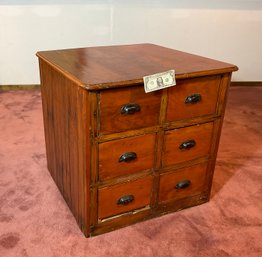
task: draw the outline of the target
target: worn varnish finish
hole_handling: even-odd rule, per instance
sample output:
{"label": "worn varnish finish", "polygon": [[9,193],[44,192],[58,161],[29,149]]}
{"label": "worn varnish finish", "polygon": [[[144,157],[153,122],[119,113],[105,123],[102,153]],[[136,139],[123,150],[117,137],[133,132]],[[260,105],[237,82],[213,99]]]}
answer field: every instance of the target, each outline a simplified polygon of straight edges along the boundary
{"label": "worn varnish finish", "polygon": [[[99,189],[98,194],[98,205],[99,207],[98,211],[98,215],[99,219],[101,219],[112,216],[129,211],[134,210],[150,205],[150,200],[152,188],[152,176],[146,176],[146,177],[131,181],[131,182],[120,183],[115,185],[104,188]],[[127,204],[119,204],[118,201],[121,197],[131,196],[129,195],[133,196],[132,201]]]}
{"label": "worn varnish finish", "polygon": [[61,74],[56,72],[51,66],[40,60],[41,80],[41,88],[43,100],[43,106],[46,144],[48,168],[59,189],[71,210],[76,218],[79,225],[86,235],[89,233],[89,228],[87,225],[89,222],[89,190],[86,189],[89,187],[90,165],[90,148],[86,146],[90,143],[90,134],[88,130],[88,126],[90,118],[90,114],[87,108],[89,104],[87,92],[81,88],[76,89],[75,83],[69,80]]}
{"label": "worn varnish finish", "polygon": [[[207,164],[205,163],[199,163],[201,164],[194,165],[186,168],[175,170],[174,172],[170,172],[161,174],[160,179],[159,204],[162,204],[163,202],[174,201],[178,199],[189,197],[201,194],[204,190],[206,176]],[[185,188],[179,188],[180,183]]]}
{"label": "worn varnish finish", "polygon": [[[151,134],[142,135],[106,142],[99,144],[99,180],[104,180],[120,176],[150,169],[154,168],[155,144],[156,137],[155,133],[149,133]],[[131,160],[127,161],[121,161],[121,157],[123,158],[131,153],[136,153],[131,156]]]}
{"label": "worn varnish finish", "polygon": [[[168,90],[168,101],[167,114],[166,118],[169,122],[173,121],[180,120],[214,114],[216,113],[217,102],[219,90],[220,83],[221,79],[220,76],[208,76],[210,77],[196,78],[185,80],[181,80],[174,90]],[[201,100],[196,104],[185,103],[187,97],[194,94],[201,94]]]}
{"label": "worn varnish finish", "polygon": [[[163,159],[163,166],[167,166],[174,165],[178,163],[187,161],[208,155],[210,151],[210,145],[212,137],[213,131],[213,122],[209,122],[203,124],[176,129],[166,131],[164,139],[163,156],[162,161]],[[185,148],[182,147],[185,146]]]}
{"label": "worn varnish finish", "polygon": [[[133,223],[206,202],[209,198],[225,107],[225,102],[232,72],[237,70],[236,66],[150,44],[83,48],[41,52],[37,53],[39,58],[48,169],[76,219],[81,229],[86,236],[98,235]],[[177,86],[147,94],[144,92],[142,81],[143,76],[168,70],[176,69]],[[123,111],[124,107],[131,104],[137,109],[131,115]]]}
{"label": "worn varnish finish", "polygon": [[170,69],[176,69],[176,79],[204,76],[208,75],[229,73],[238,69],[233,65],[194,55],[171,49],[157,46],[153,44],[141,44],[137,45],[112,46],[102,47],[95,47],[72,49],[41,52],[37,55],[47,62],[59,71],[64,73],[64,75],[74,81],[80,86],[92,90],[105,89],[119,87],[127,87],[136,84],[141,84],[143,81],[143,76],[169,70]]}
{"label": "worn varnish finish", "polygon": [[[144,88],[140,86],[141,87],[134,87],[128,88],[103,91],[100,94],[100,134],[106,134],[142,128],[153,126],[158,124],[159,115],[161,99],[161,92],[153,92],[145,95]],[[124,106],[129,103],[137,103],[140,107],[140,111],[135,114],[137,115],[127,115],[121,114],[120,110]]]}

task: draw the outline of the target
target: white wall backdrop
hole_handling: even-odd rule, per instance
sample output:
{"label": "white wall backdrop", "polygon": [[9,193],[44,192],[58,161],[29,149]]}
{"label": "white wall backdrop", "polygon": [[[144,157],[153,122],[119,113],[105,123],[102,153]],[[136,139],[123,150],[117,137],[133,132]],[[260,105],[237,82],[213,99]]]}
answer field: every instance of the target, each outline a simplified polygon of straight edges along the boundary
{"label": "white wall backdrop", "polygon": [[141,43],[150,42],[224,61],[238,65],[240,70],[232,76],[234,81],[262,81],[262,0],[227,0],[217,1],[207,0],[203,1],[147,0],[63,0],[12,0],[0,1],[0,84],[4,85],[13,84],[35,84],[39,83],[38,63],[35,53],[40,50],[58,49],[102,45]]}

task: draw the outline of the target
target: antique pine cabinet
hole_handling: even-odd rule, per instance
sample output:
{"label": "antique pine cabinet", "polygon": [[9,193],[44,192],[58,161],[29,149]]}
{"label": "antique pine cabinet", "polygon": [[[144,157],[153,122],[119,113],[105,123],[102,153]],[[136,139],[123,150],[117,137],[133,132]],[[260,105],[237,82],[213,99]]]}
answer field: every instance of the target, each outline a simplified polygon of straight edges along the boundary
{"label": "antique pine cabinet", "polygon": [[[151,44],[130,45],[94,47],[38,52],[40,70],[44,123],[48,169],[85,236],[98,235],[133,223],[207,202],[209,198],[213,174],[225,107],[225,103],[232,72],[237,70],[237,66]],[[143,84],[143,76],[171,70],[176,70],[176,86],[145,94]]]}

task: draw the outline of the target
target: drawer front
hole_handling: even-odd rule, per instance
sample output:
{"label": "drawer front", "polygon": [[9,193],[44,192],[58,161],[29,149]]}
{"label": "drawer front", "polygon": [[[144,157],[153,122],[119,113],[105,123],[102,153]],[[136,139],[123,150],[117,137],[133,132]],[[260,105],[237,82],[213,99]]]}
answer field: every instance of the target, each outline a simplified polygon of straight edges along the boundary
{"label": "drawer front", "polygon": [[159,118],[160,107],[161,97],[161,92],[154,92],[145,94],[143,87],[135,87],[133,88],[119,89],[104,91],[100,92],[100,134],[107,134],[124,131],[136,129],[153,126],[158,124]]}
{"label": "drawer front", "polygon": [[200,157],[205,156],[209,154],[212,136],[213,128],[213,122],[202,124],[173,130],[165,132],[164,142],[163,161],[163,166],[168,166],[187,161]]}
{"label": "drawer front", "polygon": [[207,163],[202,163],[193,166],[177,170],[171,173],[162,174],[160,177],[159,203],[161,203],[178,200],[179,199],[192,196],[197,195],[201,193],[205,190],[205,184],[207,169]]}
{"label": "drawer front", "polygon": [[193,118],[200,116],[208,115],[216,113],[216,109],[219,92],[220,76],[213,76],[211,77],[207,77],[190,79],[178,81],[176,86],[168,89],[168,94],[167,113],[166,118],[167,122],[169,122],[186,119]]}
{"label": "drawer front", "polygon": [[152,176],[148,176],[143,178],[133,181],[104,188],[99,189],[98,196],[98,215],[99,219],[105,218],[137,209],[150,205],[150,200],[152,188]]}
{"label": "drawer front", "polygon": [[145,170],[153,168],[154,162],[155,143],[155,139],[156,135],[155,134],[149,134],[138,136],[102,143],[99,146],[99,179],[104,180],[112,178]]}

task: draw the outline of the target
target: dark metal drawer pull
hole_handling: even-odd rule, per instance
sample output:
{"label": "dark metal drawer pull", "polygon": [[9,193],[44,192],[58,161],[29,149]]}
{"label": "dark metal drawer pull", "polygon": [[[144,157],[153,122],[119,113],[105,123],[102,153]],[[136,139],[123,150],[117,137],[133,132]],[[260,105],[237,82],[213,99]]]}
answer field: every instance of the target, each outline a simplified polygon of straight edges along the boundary
{"label": "dark metal drawer pull", "polygon": [[120,156],[119,161],[120,162],[129,162],[137,158],[137,154],[134,152],[128,152],[124,153],[124,154]]}
{"label": "dark metal drawer pull", "polygon": [[180,150],[189,149],[195,146],[196,145],[196,141],[192,139],[193,140],[188,140],[183,142],[179,147]]}
{"label": "dark metal drawer pull", "polygon": [[123,106],[122,106],[121,110],[121,114],[133,114],[140,111],[141,108],[139,107],[141,106],[135,103],[130,103],[128,104],[127,104]]}
{"label": "dark metal drawer pull", "polygon": [[122,197],[118,199],[117,204],[120,205],[126,205],[130,203],[134,200],[134,196],[132,195],[124,195],[126,196],[122,196]]}
{"label": "dark metal drawer pull", "polygon": [[202,98],[200,94],[196,93],[194,94],[193,94],[187,97],[185,101],[186,104],[193,104],[198,102],[201,101]]}
{"label": "dark metal drawer pull", "polygon": [[189,180],[185,180],[178,182],[175,187],[177,189],[183,189],[188,187],[189,185],[190,187],[191,181]]}

